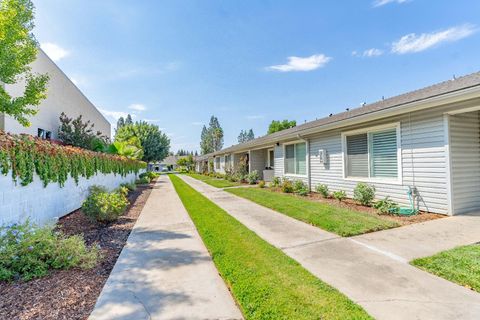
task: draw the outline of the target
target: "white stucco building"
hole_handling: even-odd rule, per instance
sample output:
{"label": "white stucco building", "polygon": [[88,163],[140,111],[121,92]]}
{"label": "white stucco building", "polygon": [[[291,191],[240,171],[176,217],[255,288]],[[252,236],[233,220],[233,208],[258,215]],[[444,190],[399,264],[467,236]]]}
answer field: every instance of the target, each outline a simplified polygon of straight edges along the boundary
{"label": "white stucco building", "polygon": [[[30,118],[31,127],[24,127],[11,117],[0,113],[0,129],[9,132],[18,134],[23,132],[37,137],[40,133],[43,137],[47,136],[56,140],[60,123],[59,118],[62,111],[69,117],[75,118],[82,114],[84,120],[90,120],[94,125],[95,131],[101,131],[106,137],[111,137],[111,125],[100,112],[76,86],[50,58],[39,47],[37,59],[31,65],[33,72],[42,74],[47,73],[51,77],[48,86],[47,98],[43,100],[36,115]],[[24,83],[20,82],[13,85],[5,85],[7,92],[13,96],[19,96],[23,94],[24,88]]]}

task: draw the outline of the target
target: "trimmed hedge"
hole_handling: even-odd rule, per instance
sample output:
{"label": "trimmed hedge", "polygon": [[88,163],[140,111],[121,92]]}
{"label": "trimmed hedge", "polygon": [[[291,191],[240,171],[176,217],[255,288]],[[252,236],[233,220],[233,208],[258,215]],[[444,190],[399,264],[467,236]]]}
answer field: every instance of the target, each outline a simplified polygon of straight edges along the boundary
{"label": "trimmed hedge", "polygon": [[19,135],[10,134],[0,130],[0,172],[6,176],[11,169],[13,181],[20,181],[21,186],[26,186],[32,182],[35,173],[38,175],[45,186],[53,182],[59,183],[62,188],[69,177],[73,178],[78,185],[80,176],[88,179],[98,173],[107,174],[113,173],[125,176],[130,173],[138,173],[140,169],[145,168],[146,164],[140,161],[130,159],[120,156],[90,151],[70,146],[63,146],[25,134]]}

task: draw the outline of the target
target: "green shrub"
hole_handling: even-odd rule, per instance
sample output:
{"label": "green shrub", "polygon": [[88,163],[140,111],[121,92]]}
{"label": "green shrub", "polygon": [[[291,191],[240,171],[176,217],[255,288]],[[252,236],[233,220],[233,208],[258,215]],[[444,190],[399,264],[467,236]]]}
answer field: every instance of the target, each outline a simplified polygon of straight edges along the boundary
{"label": "green shrub", "polygon": [[257,183],[257,182],[259,179],[259,175],[257,170],[254,170],[248,174],[246,180],[247,178],[247,182],[252,185]]}
{"label": "green shrub", "polygon": [[86,247],[83,237],[79,235],[69,236],[65,236],[61,231],[54,231],[53,226],[40,227],[27,221],[20,224],[14,224],[7,226],[0,226],[0,280],[9,281],[16,279],[28,280],[46,275],[50,269],[68,269],[73,267],[90,268],[94,267],[99,257],[99,250],[95,247]]}
{"label": "green shrub", "polygon": [[127,188],[131,192],[136,190],[137,188],[136,184],[133,182],[129,182],[131,183],[123,183],[119,186]]}
{"label": "green shrub", "polygon": [[365,206],[370,206],[375,196],[375,187],[369,185],[365,183],[358,183],[354,190],[354,200]]}
{"label": "green shrub", "polygon": [[295,193],[304,196],[308,195],[309,191],[307,185],[301,180],[295,180],[293,183],[294,194]]}
{"label": "green shrub", "polygon": [[92,220],[104,223],[117,220],[120,215],[124,213],[129,203],[125,193],[126,187],[121,190],[109,193],[104,188],[98,187],[91,187],[89,195],[82,205],[82,210],[84,214]]}
{"label": "green shrub", "polygon": [[338,191],[336,191],[332,192],[333,199],[334,198],[338,200],[338,201],[342,201],[346,199],[346,192],[342,190]]}
{"label": "green shrub", "polygon": [[324,184],[321,184],[316,186],[316,192],[317,192],[324,198],[328,198],[329,196],[329,191],[328,186]]}
{"label": "green shrub", "polygon": [[147,176],[143,176],[145,177],[136,180],[136,183],[137,185],[148,184],[151,182],[149,178]]}
{"label": "green shrub", "polygon": [[258,184],[259,188],[265,188],[266,185],[264,180],[260,180]]}
{"label": "green shrub", "polygon": [[382,214],[394,214],[398,212],[399,211],[399,207],[397,203],[390,199],[389,200],[389,195],[382,200],[379,200],[374,203],[373,207],[378,210]]}
{"label": "green shrub", "polygon": [[287,193],[292,193],[294,192],[294,188],[292,182],[289,180],[285,178],[286,179],[283,179],[281,186],[282,192]]}
{"label": "green shrub", "polygon": [[271,186],[276,188],[280,186],[282,183],[281,178],[279,177],[274,177],[272,181]]}
{"label": "green shrub", "polygon": [[144,172],[139,175],[140,180],[141,179],[145,177],[148,177],[150,181],[151,180],[152,180],[159,177],[159,174],[151,171],[147,171],[149,172]]}

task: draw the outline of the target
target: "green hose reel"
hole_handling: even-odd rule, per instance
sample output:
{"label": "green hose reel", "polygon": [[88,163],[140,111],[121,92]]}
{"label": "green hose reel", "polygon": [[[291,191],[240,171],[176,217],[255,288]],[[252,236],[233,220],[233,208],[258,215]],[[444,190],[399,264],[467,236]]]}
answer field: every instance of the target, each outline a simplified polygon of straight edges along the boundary
{"label": "green hose reel", "polygon": [[416,196],[417,192],[417,190],[414,186],[413,188],[409,186],[408,189],[407,193],[409,198],[410,206],[411,207],[403,207],[392,209],[391,208],[391,213],[397,214],[403,216],[408,216],[415,215],[419,212],[418,208],[415,208],[414,200],[414,196]]}

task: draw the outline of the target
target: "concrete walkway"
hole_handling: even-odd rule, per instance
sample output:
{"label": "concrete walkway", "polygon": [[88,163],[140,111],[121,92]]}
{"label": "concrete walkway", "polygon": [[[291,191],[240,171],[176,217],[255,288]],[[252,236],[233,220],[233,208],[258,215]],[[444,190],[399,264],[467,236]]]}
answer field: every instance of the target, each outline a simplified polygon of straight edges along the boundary
{"label": "concrete walkway", "polygon": [[[382,240],[367,237],[343,238],[304,223],[221,190],[189,177],[181,176],[183,180],[203,194],[261,237],[280,249],[303,265],[310,272],[329,284],[337,288],[355,302],[361,305],[369,314],[378,319],[480,319],[480,294],[420,270],[408,264],[409,255],[400,249],[389,252],[390,247],[386,245],[379,248],[375,247]],[[422,247],[428,247],[426,240],[422,241]],[[428,250],[417,250],[423,254]],[[478,226],[480,222],[476,218],[475,222]],[[447,228],[448,224],[442,224],[443,228]],[[436,249],[440,247],[432,243]],[[473,239],[467,238],[467,242]],[[477,231],[476,236],[480,237]]]}
{"label": "concrete walkway", "polygon": [[152,192],[113,270],[104,287],[90,318],[91,320],[143,319],[244,319],[214,265],[209,254],[167,176],[161,176],[155,188]]}

